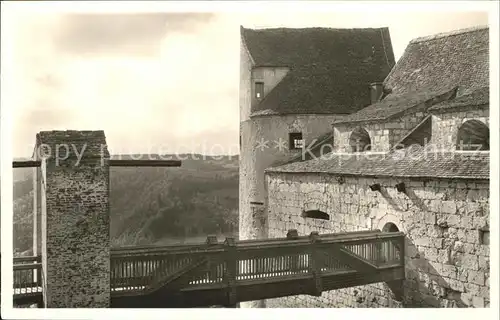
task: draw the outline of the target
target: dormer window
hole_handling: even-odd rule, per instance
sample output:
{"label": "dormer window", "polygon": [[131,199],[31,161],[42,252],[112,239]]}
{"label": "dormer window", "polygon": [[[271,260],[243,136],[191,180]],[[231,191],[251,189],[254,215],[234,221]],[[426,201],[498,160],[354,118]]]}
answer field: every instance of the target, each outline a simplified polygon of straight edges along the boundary
{"label": "dormer window", "polygon": [[302,149],[304,146],[304,141],[302,137],[302,133],[298,132],[294,132],[296,133],[290,133],[289,136],[289,145],[291,150]]}
{"label": "dormer window", "polygon": [[264,95],[264,82],[256,82],[255,85],[255,95],[256,99],[262,99]]}

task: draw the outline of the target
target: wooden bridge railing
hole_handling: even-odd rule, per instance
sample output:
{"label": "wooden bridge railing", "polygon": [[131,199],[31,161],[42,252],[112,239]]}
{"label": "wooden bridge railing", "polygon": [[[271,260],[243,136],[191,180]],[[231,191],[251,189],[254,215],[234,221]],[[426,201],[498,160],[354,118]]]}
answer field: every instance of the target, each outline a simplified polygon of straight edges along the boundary
{"label": "wooden bridge railing", "polygon": [[[404,232],[383,233],[378,230],[320,235],[314,234],[308,236],[259,240],[249,240],[235,241],[229,238],[223,244],[210,236],[205,244],[191,245],[141,246],[115,248],[111,249],[111,293],[130,295],[144,294],[163,287],[186,288],[218,287],[232,289],[236,284],[255,283],[266,281],[278,281],[300,277],[318,279],[322,276],[339,273],[360,272],[375,273],[380,269],[404,266]],[[25,294],[41,292],[43,285],[41,259],[37,257],[14,257],[14,294]]]}
{"label": "wooden bridge railing", "polygon": [[13,278],[14,294],[30,294],[35,293],[42,292],[42,273],[41,256],[32,256],[30,257],[15,257],[13,260]]}
{"label": "wooden bridge railing", "polygon": [[174,281],[182,279],[183,287],[218,286],[230,286],[238,282],[260,281],[302,276],[317,276],[339,272],[360,271],[369,271],[376,272],[377,269],[404,265],[404,233],[383,233],[377,230],[338,234],[316,235],[291,238],[234,241],[228,238],[223,244],[207,240],[207,244],[193,245],[176,245],[156,247],[129,247],[111,249],[111,271],[112,291],[124,294],[141,292],[145,293]]}

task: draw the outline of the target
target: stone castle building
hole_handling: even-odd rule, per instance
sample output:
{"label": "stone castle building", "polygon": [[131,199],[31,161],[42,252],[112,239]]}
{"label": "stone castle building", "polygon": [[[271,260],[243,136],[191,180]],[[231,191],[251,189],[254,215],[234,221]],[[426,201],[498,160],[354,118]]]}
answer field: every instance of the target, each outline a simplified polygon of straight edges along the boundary
{"label": "stone castle building", "polygon": [[240,239],[283,237],[289,229],[296,229],[301,236],[314,231],[325,233],[374,229],[406,232],[406,276],[403,299],[398,299],[384,283],[324,292],[321,297],[295,296],[258,302],[256,306],[279,307],[489,307],[489,29],[485,26],[412,40],[396,65],[388,29],[273,29],[253,30],[241,28],[240,97]]}

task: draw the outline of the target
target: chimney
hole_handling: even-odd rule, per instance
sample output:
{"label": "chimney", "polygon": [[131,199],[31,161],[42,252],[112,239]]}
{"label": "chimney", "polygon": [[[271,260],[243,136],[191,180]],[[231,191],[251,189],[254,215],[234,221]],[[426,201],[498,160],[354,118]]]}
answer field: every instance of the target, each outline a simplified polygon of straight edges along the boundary
{"label": "chimney", "polygon": [[370,83],[371,102],[371,104],[373,104],[381,100],[383,93],[383,83],[380,82]]}

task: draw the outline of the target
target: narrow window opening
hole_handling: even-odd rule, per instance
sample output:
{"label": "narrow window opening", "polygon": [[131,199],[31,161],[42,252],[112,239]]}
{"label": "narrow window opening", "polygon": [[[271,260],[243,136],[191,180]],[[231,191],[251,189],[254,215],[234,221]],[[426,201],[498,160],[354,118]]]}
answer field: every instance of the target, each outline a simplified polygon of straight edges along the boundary
{"label": "narrow window opening", "polygon": [[302,149],[304,146],[304,141],[302,137],[302,133],[290,133],[289,136],[289,143],[290,149]]}
{"label": "narrow window opening", "polygon": [[305,218],[319,219],[326,220],[330,220],[330,216],[326,213],[318,210],[311,210],[307,211],[304,211],[302,215]]}
{"label": "narrow window opening", "polygon": [[255,97],[258,99],[262,99],[264,95],[264,83],[262,82],[256,82],[255,85]]}
{"label": "narrow window opening", "polygon": [[480,238],[480,243],[483,245],[489,245],[490,243],[490,236],[489,231],[484,230],[480,230],[479,232]]}

